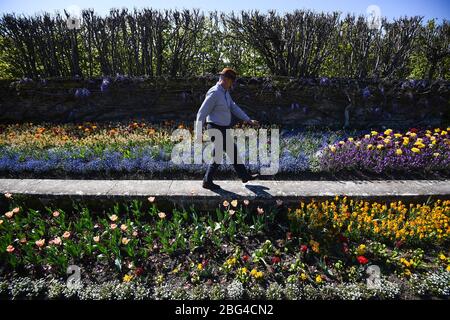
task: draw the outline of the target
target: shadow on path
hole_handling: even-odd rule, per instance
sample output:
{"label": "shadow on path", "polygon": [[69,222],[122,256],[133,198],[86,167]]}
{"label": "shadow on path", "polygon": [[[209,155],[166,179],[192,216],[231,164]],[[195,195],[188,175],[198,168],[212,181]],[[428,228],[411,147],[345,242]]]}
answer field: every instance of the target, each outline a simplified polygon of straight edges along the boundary
{"label": "shadow on path", "polygon": [[217,189],[213,190],[209,189],[209,191],[213,192],[225,198],[231,198],[236,199],[240,197],[240,195],[234,192],[224,189],[221,186],[220,189]]}
{"label": "shadow on path", "polygon": [[273,196],[264,190],[270,190],[270,188],[265,186],[257,185],[245,185],[245,187],[254,193],[257,197],[266,198],[270,198]]}

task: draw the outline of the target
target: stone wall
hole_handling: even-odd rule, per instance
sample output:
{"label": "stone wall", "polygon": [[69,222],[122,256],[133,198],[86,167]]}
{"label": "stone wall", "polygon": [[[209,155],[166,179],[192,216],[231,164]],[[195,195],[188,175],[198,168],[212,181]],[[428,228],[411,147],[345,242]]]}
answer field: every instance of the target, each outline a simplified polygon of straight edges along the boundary
{"label": "stone wall", "polygon": [[[442,81],[431,82],[418,80],[388,82],[378,81],[360,81],[345,79],[295,79],[275,77],[271,78],[243,78],[239,79],[232,93],[233,99],[252,117],[261,121],[292,126],[316,125],[338,128],[343,126],[356,128],[385,126],[390,127],[432,126],[448,125],[450,117],[450,83]],[[186,79],[146,78],[130,78],[120,76],[109,79],[65,79],[37,80],[23,79],[18,81],[0,80],[0,123],[35,122],[68,122],[124,120],[139,119],[151,121],[173,120],[182,121],[193,121],[206,92],[216,81],[217,77],[199,77]]]}

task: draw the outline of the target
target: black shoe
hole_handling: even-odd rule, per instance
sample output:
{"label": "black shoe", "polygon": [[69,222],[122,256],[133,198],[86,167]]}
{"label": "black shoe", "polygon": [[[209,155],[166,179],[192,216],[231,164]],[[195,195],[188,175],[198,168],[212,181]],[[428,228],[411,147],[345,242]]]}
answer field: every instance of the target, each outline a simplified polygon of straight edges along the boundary
{"label": "black shoe", "polygon": [[218,185],[212,182],[206,182],[204,181],[202,185],[203,188],[213,190],[221,189],[222,188]]}
{"label": "black shoe", "polygon": [[247,177],[243,179],[242,180],[243,183],[245,183],[251,180],[255,180],[255,179],[259,178],[260,174],[256,173],[257,174],[252,174]]}

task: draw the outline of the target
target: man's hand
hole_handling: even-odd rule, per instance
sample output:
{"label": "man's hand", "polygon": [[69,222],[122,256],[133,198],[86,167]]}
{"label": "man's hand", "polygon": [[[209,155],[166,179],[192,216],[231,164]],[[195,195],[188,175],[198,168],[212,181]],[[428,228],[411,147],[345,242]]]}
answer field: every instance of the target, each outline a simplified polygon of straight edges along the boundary
{"label": "man's hand", "polygon": [[256,120],[252,119],[248,121],[245,123],[255,126],[259,125],[259,122]]}

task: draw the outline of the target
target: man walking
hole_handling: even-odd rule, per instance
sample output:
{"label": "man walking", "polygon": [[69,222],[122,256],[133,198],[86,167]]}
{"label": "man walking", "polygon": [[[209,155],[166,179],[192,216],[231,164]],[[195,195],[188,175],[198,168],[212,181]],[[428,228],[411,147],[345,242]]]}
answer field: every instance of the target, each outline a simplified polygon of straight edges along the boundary
{"label": "man walking", "polygon": [[[231,127],[232,114],[249,124],[257,125],[258,121],[251,119],[231,98],[229,91],[236,79],[237,74],[232,68],[225,68],[219,73],[220,77],[219,80],[214,86],[209,89],[201,106],[198,111],[196,119],[195,132],[197,141],[202,139],[202,126],[206,119],[207,129],[216,129],[220,131],[222,135],[222,145],[212,137],[211,139],[214,143],[213,158],[213,162],[209,164],[205,175],[203,179],[203,187],[211,190],[220,189],[219,185],[213,183],[213,177],[219,165],[216,158],[216,152],[220,151],[220,147],[224,151],[231,151],[226,149],[227,141],[234,138],[225,130]],[[244,183],[250,180],[257,178],[258,174],[249,174],[245,166],[239,158],[236,145],[233,141],[233,166],[239,177]],[[228,153],[229,157],[232,158],[232,154]]]}

